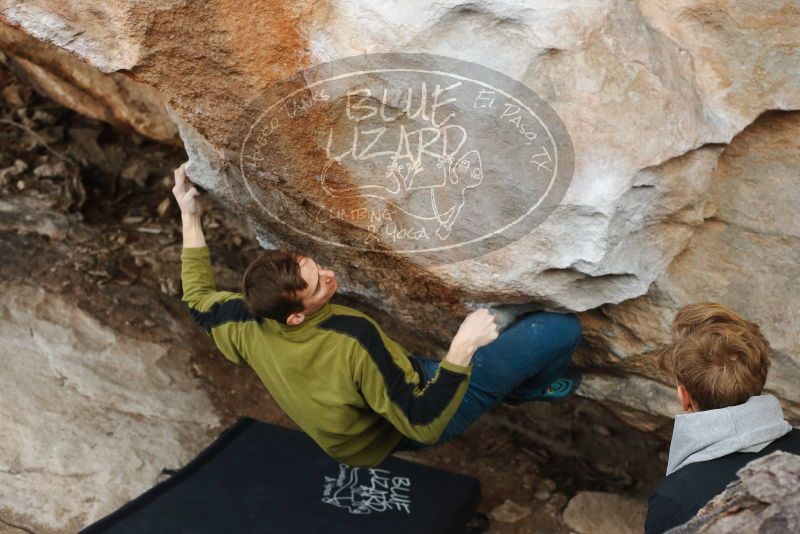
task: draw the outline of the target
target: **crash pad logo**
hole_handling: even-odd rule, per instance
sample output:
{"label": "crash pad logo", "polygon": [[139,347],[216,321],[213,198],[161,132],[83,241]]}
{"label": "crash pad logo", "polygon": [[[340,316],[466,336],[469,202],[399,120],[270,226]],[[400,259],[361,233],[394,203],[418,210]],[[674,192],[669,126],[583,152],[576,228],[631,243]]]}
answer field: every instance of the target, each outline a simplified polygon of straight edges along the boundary
{"label": "crash pad logo", "polygon": [[573,147],[563,124],[554,111],[528,87],[500,73],[477,64],[429,54],[373,54],[316,65],[278,83],[250,104],[233,129],[228,156],[232,187],[239,187],[270,220],[306,237],[335,246],[384,253],[414,255],[417,261],[439,263],[456,261],[485,254],[532,231],[562,200],[573,174]]}
{"label": "crash pad logo", "polygon": [[410,478],[393,476],[388,470],[355,468],[340,463],[339,475],[335,477],[325,477],[322,502],[346,509],[350,514],[365,515],[377,512],[399,511],[407,514],[411,514],[411,500],[410,496],[411,482]]}

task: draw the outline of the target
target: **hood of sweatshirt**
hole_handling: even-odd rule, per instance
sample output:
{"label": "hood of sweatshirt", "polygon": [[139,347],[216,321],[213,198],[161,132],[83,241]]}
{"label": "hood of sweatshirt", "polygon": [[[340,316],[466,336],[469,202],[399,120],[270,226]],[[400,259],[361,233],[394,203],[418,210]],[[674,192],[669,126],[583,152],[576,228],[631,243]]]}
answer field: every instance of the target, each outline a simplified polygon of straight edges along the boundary
{"label": "hood of sweatshirt", "polygon": [[759,452],[773,441],[789,432],[793,428],[785,419],[780,403],[776,397],[768,395],[753,396],[743,404],[724,408],[677,415],[670,447],[667,471],[667,476],[690,463],[712,460],[736,452]]}

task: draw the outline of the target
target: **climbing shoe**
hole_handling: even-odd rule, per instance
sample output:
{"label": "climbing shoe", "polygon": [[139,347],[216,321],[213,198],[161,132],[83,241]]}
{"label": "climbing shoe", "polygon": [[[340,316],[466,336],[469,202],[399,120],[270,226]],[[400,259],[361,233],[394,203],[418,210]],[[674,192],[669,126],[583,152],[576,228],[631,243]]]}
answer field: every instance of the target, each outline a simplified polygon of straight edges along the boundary
{"label": "climbing shoe", "polygon": [[566,398],[575,392],[578,388],[581,382],[582,377],[580,373],[574,370],[569,370],[561,377],[557,379],[547,387],[534,390],[529,394],[523,396],[510,395],[505,398],[503,402],[508,405],[515,406],[529,401],[546,400],[556,400]]}

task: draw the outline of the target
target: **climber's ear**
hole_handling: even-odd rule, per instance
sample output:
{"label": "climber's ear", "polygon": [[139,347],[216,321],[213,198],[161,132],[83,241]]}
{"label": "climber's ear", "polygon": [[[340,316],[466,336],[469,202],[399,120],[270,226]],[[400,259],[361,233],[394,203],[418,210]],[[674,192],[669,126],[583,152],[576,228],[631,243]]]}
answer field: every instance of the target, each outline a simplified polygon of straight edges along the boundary
{"label": "climber's ear", "polygon": [[286,324],[290,326],[296,326],[302,323],[305,319],[305,314],[301,313],[293,313],[286,319]]}

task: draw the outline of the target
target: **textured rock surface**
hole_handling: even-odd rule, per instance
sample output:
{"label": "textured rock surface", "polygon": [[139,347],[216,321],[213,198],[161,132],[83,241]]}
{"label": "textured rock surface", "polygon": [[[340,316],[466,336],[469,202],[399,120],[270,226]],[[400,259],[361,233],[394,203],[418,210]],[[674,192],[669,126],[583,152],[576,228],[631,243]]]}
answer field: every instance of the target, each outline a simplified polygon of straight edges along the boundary
{"label": "textured rock surface", "polygon": [[[130,338],[103,325],[72,302],[41,289],[17,285],[3,285],[0,307],[0,356],[4,366],[0,378],[0,428],[4,429],[0,450],[0,500],[4,512],[24,513],[23,525],[31,521],[58,531],[75,531],[106,514],[153,485],[162,469],[182,466],[197,453],[208,440],[208,431],[220,424],[208,398],[188,372],[174,370],[177,360],[161,366],[158,362],[168,354],[164,346]],[[188,350],[181,356],[188,362]],[[181,357],[171,353],[170,359]]]}
{"label": "textured rock surface", "polygon": [[643,531],[647,507],[645,502],[613,494],[598,492],[581,492],[571,499],[564,512],[564,521],[569,528],[580,534],[637,534]]}
{"label": "textured rock surface", "polygon": [[[772,365],[766,387],[784,400],[784,408],[795,423],[800,420],[800,409],[797,385],[800,381],[800,309],[800,234],[794,209],[800,202],[800,113],[773,113],[763,115],[734,139],[724,150],[712,175],[706,219],[695,231],[687,247],[655,282],[647,295],[613,306],[604,306],[583,316],[589,331],[587,360],[598,359],[597,364],[614,366],[622,372],[657,378],[658,374],[648,357],[642,355],[665,341],[670,320],[681,305],[702,299],[721,302],[761,325],[773,348]],[[616,384],[607,379],[591,379],[586,387],[594,387],[593,396],[625,404],[625,398],[639,398],[648,413],[678,413],[669,402],[675,395],[651,381],[636,377]]]}
{"label": "textured rock surface", "polygon": [[130,128],[141,134],[154,139],[175,144],[180,143],[177,127],[168,115],[162,97],[154,88],[134,82],[122,73],[105,74],[73,55],[53,45],[40,41],[15,28],[0,23],[0,50],[4,55],[4,60],[14,71],[38,90],[63,105],[90,117],[106,121],[121,127]]}
{"label": "textured rock surface", "polygon": [[[633,410],[665,415],[676,413],[669,388],[651,379],[658,378],[646,354],[664,340],[670,318],[679,306],[698,299],[719,300],[762,324],[776,352],[768,389],[779,394],[798,421],[800,393],[788,386],[800,378],[797,260],[800,248],[794,207],[798,201],[797,114],[767,111],[800,109],[800,7],[794,2],[724,4],[708,0],[581,3],[520,5],[508,1],[477,5],[446,2],[386,5],[352,0],[332,3],[198,2],[108,2],[89,13],[80,2],[2,1],[0,11],[5,20],[28,34],[61,47],[115,76],[122,72],[157,89],[172,108],[191,159],[190,173],[200,184],[226,198],[260,230],[265,244],[289,238],[293,246],[313,248],[317,257],[337,269],[345,291],[386,308],[431,344],[445,341],[465,311],[463,302],[505,304],[512,313],[528,305],[583,311],[588,341],[581,355],[583,363],[616,372],[587,380],[584,392],[618,407],[621,414],[649,429],[664,421],[643,419]],[[556,110],[570,132],[575,152],[575,177],[560,208],[530,234],[480,258],[427,269],[398,258],[352,254],[292,236],[242,194],[230,194],[225,179],[234,179],[221,164],[232,127],[248,104],[269,85],[306,66],[351,55],[385,51],[430,52],[476,62],[509,75],[535,90]],[[308,209],[302,197],[281,197],[282,207],[301,214]],[[304,153],[289,155],[302,170]],[[309,177],[319,171],[308,164]],[[509,201],[499,193],[497,204]]]}
{"label": "textured rock surface", "polygon": [[732,483],[721,493],[700,510],[695,518],[683,525],[670,530],[669,534],[686,534],[703,532],[708,534],[735,533],[797,532],[800,528],[800,456],[781,452],[776,452],[754,461],[738,471],[738,480]]}

